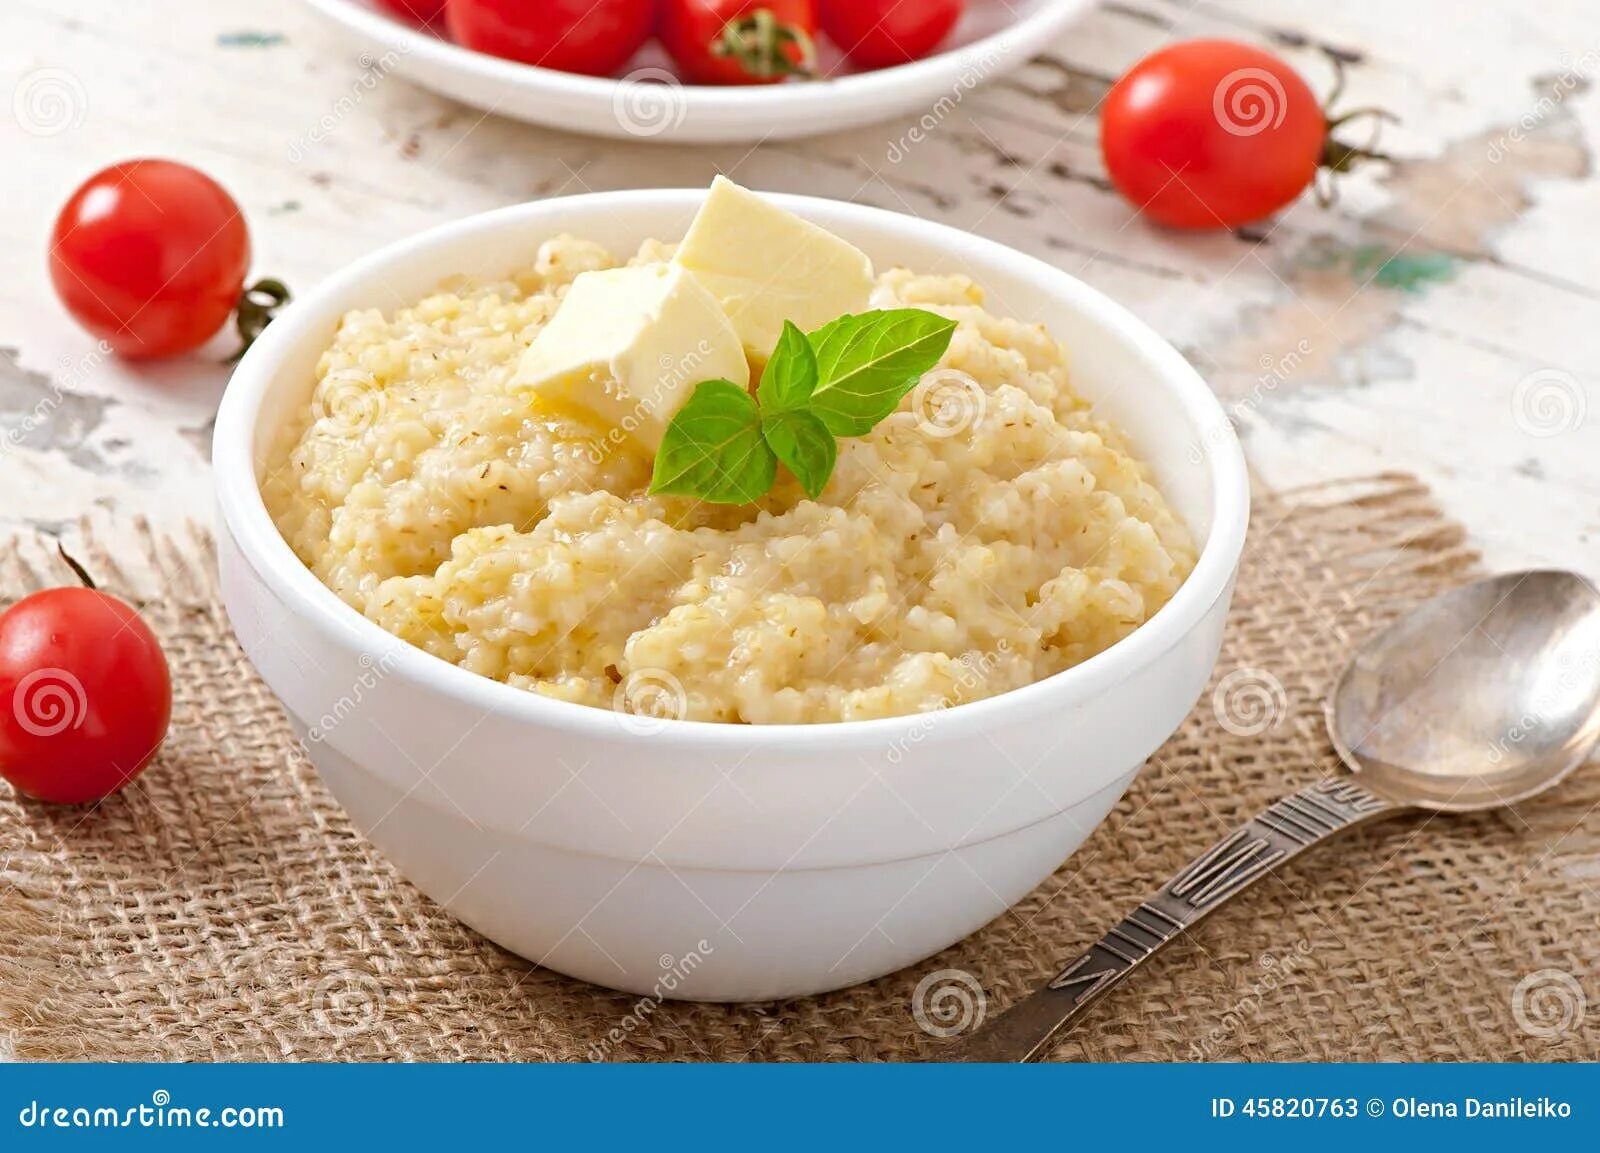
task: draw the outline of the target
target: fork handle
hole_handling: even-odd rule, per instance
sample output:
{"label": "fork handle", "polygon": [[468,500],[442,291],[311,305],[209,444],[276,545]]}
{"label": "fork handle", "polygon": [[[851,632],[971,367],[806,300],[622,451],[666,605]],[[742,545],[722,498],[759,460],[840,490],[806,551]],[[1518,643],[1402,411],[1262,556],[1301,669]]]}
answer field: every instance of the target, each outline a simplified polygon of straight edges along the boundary
{"label": "fork handle", "polygon": [[1341,775],[1324,779],[1279,800],[1209,848],[1075,960],[1062,969],[1047,986],[1032,993],[990,1023],[941,1051],[935,1061],[1016,1062],[1036,1060],[1046,1052],[1051,1041],[1133,970],[1193,924],[1285,862],[1361,823],[1406,811]]}

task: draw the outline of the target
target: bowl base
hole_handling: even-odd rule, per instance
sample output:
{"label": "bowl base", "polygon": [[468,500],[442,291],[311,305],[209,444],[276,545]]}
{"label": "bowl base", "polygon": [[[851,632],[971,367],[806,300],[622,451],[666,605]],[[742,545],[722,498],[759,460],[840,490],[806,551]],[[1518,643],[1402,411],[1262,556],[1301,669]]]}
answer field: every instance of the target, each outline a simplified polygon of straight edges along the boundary
{"label": "bowl base", "polygon": [[999,915],[1059,867],[1125,792],[1136,771],[1061,813],[1023,829],[945,853],[844,869],[728,870],[675,866],[659,859],[633,862],[522,841],[396,789],[324,743],[308,743],[312,761],[357,826],[411,882],[460,920],[509,951],[565,975],[655,1000],[758,1002],[813,995],[861,983],[913,964],[964,938]]}

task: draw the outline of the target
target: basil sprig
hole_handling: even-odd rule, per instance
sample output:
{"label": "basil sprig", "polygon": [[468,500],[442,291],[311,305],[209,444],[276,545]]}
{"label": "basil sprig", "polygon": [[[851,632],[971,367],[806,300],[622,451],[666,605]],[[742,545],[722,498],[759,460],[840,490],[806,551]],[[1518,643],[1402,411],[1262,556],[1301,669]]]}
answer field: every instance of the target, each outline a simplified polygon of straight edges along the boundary
{"label": "basil sprig", "polygon": [[756,400],[744,389],[723,378],[698,383],[690,400],[674,417],[666,429],[654,465],[650,491],[695,496],[710,502],[736,504],[754,501],[770,489],[776,477],[776,457],[765,441]]}
{"label": "basil sprig", "polygon": [[863,436],[892,412],[946,351],[956,327],[955,322],[920,309],[893,309],[841,316],[808,336],[787,321],[754,395],[725,379],[702,381],[667,426],[654,466],[650,492],[690,496],[712,503],[749,503],[771,489],[779,460],[793,473],[808,496],[814,499],[823,491],[837,463],[837,436]]}

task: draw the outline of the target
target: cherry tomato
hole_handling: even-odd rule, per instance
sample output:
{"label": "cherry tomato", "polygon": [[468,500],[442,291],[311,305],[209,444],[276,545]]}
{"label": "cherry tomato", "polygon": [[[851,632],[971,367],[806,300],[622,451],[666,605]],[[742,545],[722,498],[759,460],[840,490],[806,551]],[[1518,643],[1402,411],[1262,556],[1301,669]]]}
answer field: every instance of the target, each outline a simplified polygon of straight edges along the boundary
{"label": "cherry tomato", "polygon": [[1101,148],[1110,179],[1118,190],[1152,220],[1182,229],[1233,228],[1267,216],[1296,199],[1314,179],[1328,139],[1328,119],[1310,88],[1294,70],[1272,54],[1248,45],[1222,40],[1195,40],[1172,45],[1144,58],[1112,87],[1101,108]]}
{"label": "cherry tomato", "polygon": [[685,79],[698,84],[767,84],[779,82],[789,75],[808,75],[814,70],[815,56],[814,43],[818,22],[815,0],[665,0],[658,22],[658,35]]}
{"label": "cherry tomato", "polygon": [[821,0],[821,27],[852,63],[867,69],[891,67],[925,57],[949,34],[963,12],[965,0]]}
{"label": "cherry tomato", "polygon": [[31,594],[0,614],[0,774],[22,793],[44,801],[75,804],[98,800],[118,791],[142,771],[153,758],[167,730],[172,706],[169,669],[155,636],[130,605],[101,591],[80,587],[62,587]]}
{"label": "cherry tomato", "polygon": [[411,23],[426,24],[438,19],[444,12],[446,0],[378,0],[378,5],[392,14]]}
{"label": "cherry tomato", "polygon": [[239,300],[252,252],[247,228],[236,201],[217,183],[194,168],[168,160],[141,159],[115,164],[94,175],[74,192],[55,222],[49,254],[50,277],[64,306],[82,326],[128,358],[152,358],[189,351],[204,343],[223,326]]}
{"label": "cherry tomato", "polygon": [[651,34],[656,0],[446,0],[446,25],[452,37],[464,47],[508,59],[562,71],[595,75],[612,74],[628,61]]}

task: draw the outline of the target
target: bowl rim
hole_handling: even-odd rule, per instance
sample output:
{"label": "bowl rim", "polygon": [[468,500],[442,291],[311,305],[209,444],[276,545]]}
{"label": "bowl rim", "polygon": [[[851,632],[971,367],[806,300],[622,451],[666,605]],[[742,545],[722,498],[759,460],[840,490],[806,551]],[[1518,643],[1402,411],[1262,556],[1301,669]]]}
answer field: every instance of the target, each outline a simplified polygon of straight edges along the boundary
{"label": "bowl rim", "polygon": [[[728,112],[747,117],[760,108],[774,113],[779,105],[795,112],[822,108],[841,100],[867,100],[924,83],[940,82],[967,60],[991,52],[1002,62],[1025,48],[1050,43],[1090,7],[1091,0],[1044,0],[1037,10],[979,39],[903,64],[880,69],[849,73],[803,84],[740,86],[677,84],[676,89],[692,105],[710,113]],[[483,78],[519,88],[542,89],[556,95],[591,100],[614,100],[620,87],[637,82],[626,77],[595,77],[504,59],[464,47],[353,0],[303,0],[321,15],[388,47],[415,54],[424,64],[474,72]]]}
{"label": "bowl rim", "polygon": [[[1075,666],[1016,689],[941,710],[861,720],[751,725],[691,720],[666,720],[651,727],[644,743],[712,749],[776,747],[802,738],[813,749],[875,747],[936,715],[940,732],[951,739],[1086,702],[1133,676],[1184,640],[1231,587],[1243,549],[1249,516],[1250,486],[1243,451],[1221,404],[1189,362],[1166,340],[1122,306],[1067,272],[1007,246],[942,224],[882,209],[819,197],[765,192],[761,194],[797,214],[849,220],[871,231],[937,245],[982,267],[1008,264],[1017,274],[1051,282],[1051,291],[1075,310],[1139,346],[1157,367],[1158,386],[1173,397],[1201,439],[1210,477],[1212,523],[1193,570],[1169,601],[1133,633]],[[388,267],[434,254],[438,257],[468,236],[499,231],[527,233],[529,223],[543,223],[552,233],[567,227],[560,217],[576,212],[693,210],[706,193],[699,188],[626,190],[554,197],[466,216],[387,245],[347,265],[295,300],[257,339],[236,368],[219,407],[214,430],[212,460],[220,529],[232,536],[244,561],[280,602],[310,623],[323,638],[358,659],[384,653],[391,676],[485,713],[501,713],[519,722],[598,739],[623,733],[610,710],[541,695],[470,671],[398,638],[348,604],[316,577],[284,539],[267,511],[256,474],[254,444],[258,417],[282,361],[309,339],[325,344],[337,319],[322,316],[328,301],[382,280]]]}

